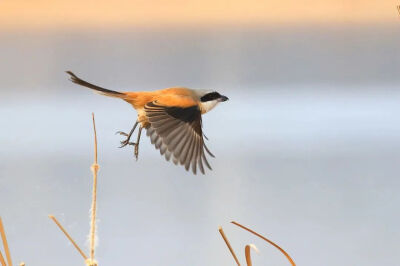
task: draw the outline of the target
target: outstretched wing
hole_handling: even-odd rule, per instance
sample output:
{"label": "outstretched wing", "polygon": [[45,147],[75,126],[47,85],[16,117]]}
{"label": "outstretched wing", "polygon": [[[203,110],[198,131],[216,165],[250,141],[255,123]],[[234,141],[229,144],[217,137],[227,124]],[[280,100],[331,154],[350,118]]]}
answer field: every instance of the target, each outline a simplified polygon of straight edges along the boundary
{"label": "outstretched wing", "polygon": [[194,174],[197,172],[197,167],[204,175],[204,164],[211,170],[210,166],[205,155],[205,150],[210,156],[214,157],[212,153],[209,151],[204,142],[202,130],[202,124],[201,113],[197,105],[188,107],[183,107],[163,106],[155,101],[146,104],[144,109],[150,125],[147,129],[147,134],[150,138],[152,143],[168,161],[172,158],[174,163],[184,165],[187,171],[191,167]]}

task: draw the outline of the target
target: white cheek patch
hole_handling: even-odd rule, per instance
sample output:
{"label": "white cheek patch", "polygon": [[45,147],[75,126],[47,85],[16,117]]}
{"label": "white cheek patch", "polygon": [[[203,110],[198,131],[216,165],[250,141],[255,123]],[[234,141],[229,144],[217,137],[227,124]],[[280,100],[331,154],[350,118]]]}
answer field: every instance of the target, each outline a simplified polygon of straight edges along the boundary
{"label": "white cheek patch", "polygon": [[205,113],[213,109],[219,102],[216,100],[211,100],[213,101],[209,101],[201,103],[201,108],[203,111]]}

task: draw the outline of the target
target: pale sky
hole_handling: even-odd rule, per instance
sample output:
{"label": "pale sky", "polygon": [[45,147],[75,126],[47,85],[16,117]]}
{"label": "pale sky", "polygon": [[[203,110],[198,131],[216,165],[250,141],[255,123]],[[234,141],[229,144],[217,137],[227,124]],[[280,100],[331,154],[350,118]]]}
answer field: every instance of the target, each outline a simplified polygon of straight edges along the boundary
{"label": "pale sky", "polygon": [[81,1],[77,0],[2,0],[0,4],[0,28],[18,28],[103,27],[152,26],[156,27],[170,25],[186,26],[195,25],[214,25],[219,24],[238,25],[249,24],[254,25],[296,23],[394,23],[399,22],[400,18],[395,6],[400,4],[400,0],[267,0],[263,1],[251,0],[244,1],[234,0],[230,1],[216,0],[189,1],[179,0],[171,0],[167,1],[161,0],[150,1],[146,0],[118,0],[114,1],[102,0]]}

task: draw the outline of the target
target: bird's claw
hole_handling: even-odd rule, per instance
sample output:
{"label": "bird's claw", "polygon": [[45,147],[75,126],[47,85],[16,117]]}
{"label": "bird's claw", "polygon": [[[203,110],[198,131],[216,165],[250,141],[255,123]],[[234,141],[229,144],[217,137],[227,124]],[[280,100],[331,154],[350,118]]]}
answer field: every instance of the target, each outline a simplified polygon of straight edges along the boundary
{"label": "bird's claw", "polygon": [[125,140],[120,142],[121,144],[122,145],[118,148],[122,148],[128,145],[132,145],[136,146],[137,144],[133,142],[129,142],[128,138],[127,140]]}
{"label": "bird's claw", "polygon": [[124,132],[120,131],[118,131],[114,134],[124,135],[122,136],[128,136],[128,134]]}
{"label": "bird's claw", "polygon": [[[122,148],[128,145],[130,145],[134,146],[134,156],[137,162],[139,153],[139,147],[138,143],[132,142],[129,141],[132,134],[132,131],[130,134],[124,133],[126,132],[118,131],[114,134],[117,134],[128,137],[124,140],[120,142],[121,144],[122,145],[118,148]],[[139,143],[140,136],[139,134],[138,141]],[[136,126],[135,124],[135,126],[134,129]]]}

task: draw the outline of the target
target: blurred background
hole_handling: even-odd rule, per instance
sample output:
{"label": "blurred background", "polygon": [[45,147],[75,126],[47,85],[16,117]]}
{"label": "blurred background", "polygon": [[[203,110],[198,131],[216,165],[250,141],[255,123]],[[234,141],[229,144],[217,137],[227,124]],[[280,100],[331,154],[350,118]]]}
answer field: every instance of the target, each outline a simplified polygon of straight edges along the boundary
{"label": "blurred background", "polygon": [[[8,0],[0,2],[0,209],[15,263],[25,261],[27,265],[83,265],[82,259],[47,215],[54,214],[81,245],[87,247],[91,185],[90,165],[93,161],[92,111],[96,116],[99,146],[98,237],[97,258],[101,265],[235,265],[217,230],[221,224],[244,264],[244,244],[255,243],[262,253],[253,256],[254,265],[289,265],[277,250],[228,222],[235,220],[248,226],[276,242],[288,251],[298,265],[395,265],[400,259],[399,169],[400,149],[400,74],[400,18],[394,0],[220,1],[84,1]],[[205,134],[209,137],[208,146],[217,157],[210,160],[214,170],[204,175],[194,175],[166,161],[143,136],[138,161],[134,160],[132,147],[117,149],[122,136],[114,135],[117,130],[128,131],[136,119],[135,111],[122,101],[97,95],[68,81],[65,70],[71,70],[84,79],[113,90],[151,90],[174,86],[215,89],[231,98],[203,118]]]}

